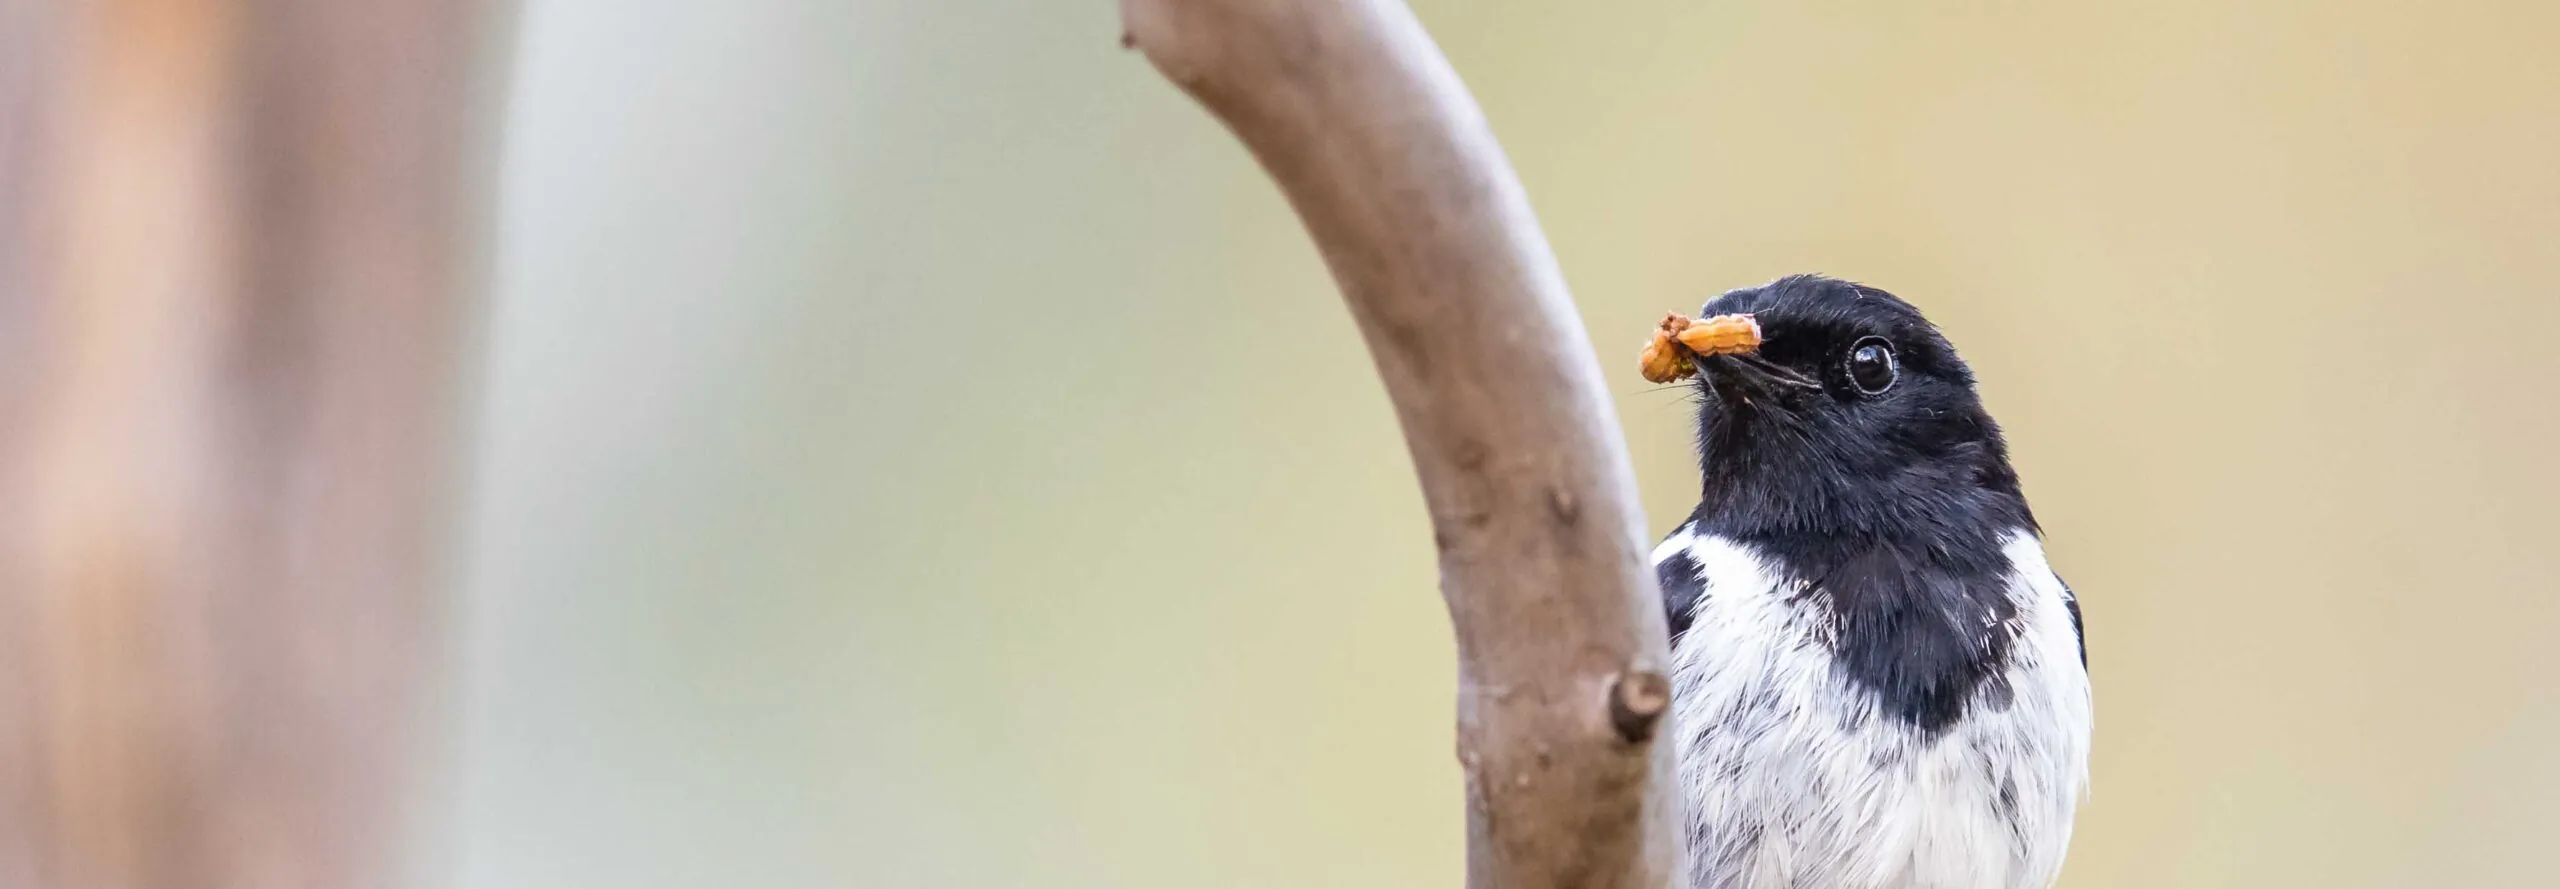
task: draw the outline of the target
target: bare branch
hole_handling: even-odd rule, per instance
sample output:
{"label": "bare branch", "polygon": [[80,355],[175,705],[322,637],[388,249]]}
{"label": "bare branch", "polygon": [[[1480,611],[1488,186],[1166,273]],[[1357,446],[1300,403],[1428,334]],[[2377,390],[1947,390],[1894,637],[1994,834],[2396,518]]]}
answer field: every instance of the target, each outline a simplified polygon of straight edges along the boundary
{"label": "bare branch", "polygon": [[1471,97],[1408,9],[1396,0],[1122,0],[1128,40],[1232,129],[1282,187],[1318,245],[1362,330],[1397,410],[1428,504],[1460,652],[1459,753],[1467,778],[1470,887],[1667,887],[1680,859],[1668,750],[1650,742],[1666,705],[1664,622],[1619,426],[1582,326],[1521,188]]}

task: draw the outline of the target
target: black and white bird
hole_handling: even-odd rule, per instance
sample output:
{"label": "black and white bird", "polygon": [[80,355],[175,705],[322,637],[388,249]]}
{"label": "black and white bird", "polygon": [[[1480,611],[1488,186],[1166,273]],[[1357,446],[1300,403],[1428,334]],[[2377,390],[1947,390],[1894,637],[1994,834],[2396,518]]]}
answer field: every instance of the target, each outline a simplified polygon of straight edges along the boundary
{"label": "black and white bird", "polygon": [[1757,350],[1697,357],[1703,500],[1653,553],[1672,630],[1674,719],[1694,889],[2045,889],[2059,874],[2087,777],[2093,710],[2077,599],[2050,567],[1999,430],[1979,401],[1971,371],[1939,331],[1910,304],[1877,288],[1802,275],[1716,297],[1703,315],[1748,315],[1759,327]]}

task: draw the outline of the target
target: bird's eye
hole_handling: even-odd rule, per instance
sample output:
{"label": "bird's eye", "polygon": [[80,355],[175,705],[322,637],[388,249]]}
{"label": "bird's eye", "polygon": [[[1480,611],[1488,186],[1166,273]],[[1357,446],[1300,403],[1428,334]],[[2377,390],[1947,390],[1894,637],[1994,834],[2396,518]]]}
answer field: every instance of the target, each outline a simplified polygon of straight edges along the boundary
{"label": "bird's eye", "polygon": [[1870,396],[1882,394],[1894,384],[1898,375],[1898,364],[1891,344],[1882,337],[1867,337],[1855,343],[1849,351],[1846,366],[1848,378],[1860,391]]}

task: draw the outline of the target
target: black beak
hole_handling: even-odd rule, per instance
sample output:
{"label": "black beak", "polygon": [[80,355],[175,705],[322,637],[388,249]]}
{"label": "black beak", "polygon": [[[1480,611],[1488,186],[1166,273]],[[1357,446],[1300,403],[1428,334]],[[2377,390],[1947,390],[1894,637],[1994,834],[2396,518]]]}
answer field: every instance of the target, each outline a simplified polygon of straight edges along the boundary
{"label": "black beak", "polygon": [[1773,401],[1788,393],[1821,389],[1820,384],[1754,354],[1721,354],[1700,357],[1697,362],[1701,378],[1710,391],[1728,406],[1749,406]]}
{"label": "black beak", "polygon": [[1739,361],[1739,356],[1727,355],[1701,356],[1697,361],[1702,383],[1722,403],[1728,406],[1744,406],[1769,397],[1771,390],[1765,375]]}

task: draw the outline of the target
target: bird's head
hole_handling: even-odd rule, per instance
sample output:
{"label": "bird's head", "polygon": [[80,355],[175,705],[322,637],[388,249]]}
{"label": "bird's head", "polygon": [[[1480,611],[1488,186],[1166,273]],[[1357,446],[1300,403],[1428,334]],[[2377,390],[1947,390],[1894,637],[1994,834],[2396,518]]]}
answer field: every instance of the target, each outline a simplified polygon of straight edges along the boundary
{"label": "bird's head", "polygon": [[1749,315],[1757,324],[1757,346],[1697,356],[1698,436],[1705,485],[1699,516],[1738,532],[1861,536],[1926,533],[1948,523],[2033,528],[1999,429],[1982,405],[1970,370],[1943,335],[1914,306],[1882,290],[1819,276],[1798,276],[1724,294],[1706,303],[1701,316]]}

